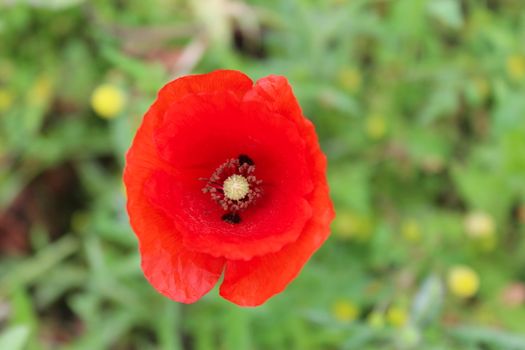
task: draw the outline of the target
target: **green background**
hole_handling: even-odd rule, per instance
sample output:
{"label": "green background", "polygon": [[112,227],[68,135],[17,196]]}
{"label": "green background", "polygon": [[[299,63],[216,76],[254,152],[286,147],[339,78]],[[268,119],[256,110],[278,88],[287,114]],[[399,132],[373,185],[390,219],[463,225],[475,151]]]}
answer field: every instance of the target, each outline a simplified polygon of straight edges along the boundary
{"label": "green background", "polygon": [[[525,3],[520,0],[262,0],[244,1],[210,0],[30,1],[0,0],[0,349],[379,349],[525,349]],[[124,156],[141,118],[162,85],[178,76],[222,68],[240,69],[255,80],[272,73],[287,76],[307,116],[314,122],[329,163],[328,176],[337,213],[332,236],[285,291],[258,308],[240,308],[218,297],[216,288],[194,305],[180,305],[158,295],[141,275],[136,239],[129,227],[121,178]],[[113,118],[101,118],[90,102],[93,91],[102,84],[110,84],[126,95],[124,107]],[[481,283],[476,295],[465,299],[452,292],[446,276],[458,264],[470,267]],[[473,213],[481,230],[468,226]]]}

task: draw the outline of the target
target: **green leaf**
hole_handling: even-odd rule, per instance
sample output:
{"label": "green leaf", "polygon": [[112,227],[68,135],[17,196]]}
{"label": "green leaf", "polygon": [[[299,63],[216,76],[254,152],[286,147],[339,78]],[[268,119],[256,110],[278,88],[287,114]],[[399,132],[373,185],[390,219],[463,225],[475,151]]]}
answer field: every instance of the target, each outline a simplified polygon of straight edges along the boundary
{"label": "green leaf", "polygon": [[483,344],[486,346],[493,346],[503,350],[521,350],[525,349],[525,336],[492,329],[483,327],[465,326],[460,326],[450,330],[451,335],[456,338],[463,341],[480,345]]}
{"label": "green leaf", "polygon": [[444,293],[444,287],[440,279],[436,275],[431,275],[425,279],[413,300],[411,312],[411,321],[419,326],[428,326],[436,321],[443,305]]}
{"label": "green leaf", "polygon": [[433,17],[438,20],[445,25],[453,29],[460,29],[463,24],[463,15],[461,9],[461,0],[429,0],[427,7],[428,13]]}
{"label": "green leaf", "polygon": [[20,325],[16,325],[18,326],[13,326],[6,329],[0,334],[0,349],[13,350],[23,350],[29,339],[30,330],[30,326]]}
{"label": "green leaf", "polygon": [[57,265],[73,253],[78,249],[78,241],[70,235],[66,235],[61,239],[38,252],[34,257],[27,259],[8,272],[7,274],[0,279],[0,295],[9,295],[19,287],[23,286],[27,286],[31,284],[36,280],[45,277],[46,272]]}

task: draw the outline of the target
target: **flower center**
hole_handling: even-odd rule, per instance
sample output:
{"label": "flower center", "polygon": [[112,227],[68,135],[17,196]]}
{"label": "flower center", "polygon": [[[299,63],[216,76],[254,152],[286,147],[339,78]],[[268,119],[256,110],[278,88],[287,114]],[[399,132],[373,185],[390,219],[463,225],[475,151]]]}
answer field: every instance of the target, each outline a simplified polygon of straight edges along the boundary
{"label": "flower center", "polygon": [[244,176],[235,174],[229,177],[224,181],[223,186],[224,195],[229,199],[234,200],[240,200],[244,198],[248,194],[249,190],[249,184],[247,180]]}
{"label": "flower center", "polygon": [[256,201],[262,194],[261,181],[255,177],[255,165],[252,159],[246,155],[239,155],[239,157],[230,159],[225,162],[216,169],[210,178],[202,179],[208,182],[202,190],[203,193],[209,193],[212,199],[219,204],[226,213],[222,216],[222,220],[229,223],[234,224],[241,222],[241,218],[239,212],[246,209]]}

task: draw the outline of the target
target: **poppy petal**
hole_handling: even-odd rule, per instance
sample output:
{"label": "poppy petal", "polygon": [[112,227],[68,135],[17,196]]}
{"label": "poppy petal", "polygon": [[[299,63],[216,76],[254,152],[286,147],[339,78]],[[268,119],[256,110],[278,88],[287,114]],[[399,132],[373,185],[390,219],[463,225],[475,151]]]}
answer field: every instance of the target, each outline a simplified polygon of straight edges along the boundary
{"label": "poppy petal", "polygon": [[175,230],[170,220],[153,206],[149,202],[144,196],[144,185],[155,169],[163,169],[171,174],[176,172],[172,167],[158,158],[152,135],[156,114],[160,106],[156,102],[145,116],[144,121],[137,133],[132,146],[127,155],[127,161],[124,176],[128,198],[127,207],[131,225],[139,240],[140,249],[142,260],[142,268],[147,279],[160,292],[171,299],[181,302],[188,303],[196,301],[210,290],[217,282],[223,270],[224,260],[186,250],[183,246],[180,233]]}
{"label": "poppy petal", "polygon": [[[148,233],[146,237],[142,236],[140,240],[140,250],[142,258],[142,268],[147,279],[160,293],[178,302],[189,303],[195,302],[212,289],[216,284],[222,273],[224,265],[224,259],[211,257],[205,254],[193,252],[184,248],[180,237],[176,234],[168,234],[174,232],[173,226],[168,219],[152,210],[150,214],[150,220],[155,222],[155,226],[148,225],[144,228]],[[136,231],[141,232],[140,225],[133,225]]]}
{"label": "poppy petal", "polygon": [[329,224],[334,215],[333,208],[325,203],[328,199],[328,190],[326,186],[315,190],[313,207],[318,209],[313,218],[306,226],[301,236],[293,243],[285,246],[278,252],[256,257],[249,261],[239,261],[231,260],[226,262],[225,275],[223,282],[220,288],[220,295],[233,303],[243,306],[256,306],[262,304],[269,298],[285,289],[288,284],[294,279],[311,256],[328,237],[330,231]]}
{"label": "poppy petal", "polygon": [[274,111],[281,115],[281,116],[289,119],[298,125],[303,125],[307,120],[303,115],[299,104],[287,79],[284,76],[270,75],[257,81],[253,87],[245,96],[245,100],[255,100],[262,101],[269,109]]}
{"label": "poppy petal", "polygon": [[167,84],[159,91],[157,100],[164,108],[188,95],[196,95],[204,93],[210,93],[220,91],[227,91],[240,97],[252,88],[253,84],[252,80],[247,76],[239,71],[231,70],[218,70],[205,74],[199,74],[178,78]]}

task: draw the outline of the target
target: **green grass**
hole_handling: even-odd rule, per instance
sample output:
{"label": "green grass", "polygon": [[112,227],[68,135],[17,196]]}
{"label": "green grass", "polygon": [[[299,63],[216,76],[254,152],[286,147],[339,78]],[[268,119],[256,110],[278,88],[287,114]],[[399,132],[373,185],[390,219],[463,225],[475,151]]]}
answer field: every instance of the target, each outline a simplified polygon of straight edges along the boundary
{"label": "green grass", "polygon": [[[244,1],[85,1],[61,0],[36,2],[0,1],[0,349],[319,349],[525,349],[525,302],[519,294],[525,283],[525,6],[521,0],[262,0]],[[157,294],[142,276],[136,240],[128,224],[121,175],[125,153],[143,114],[163,84],[180,75],[220,68],[240,69],[255,79],[271,74],[287,75],[305,113],[314,122],[329,163],[328,175],[337,213],[331,237],[287,290],[258,308],[240,308],[219,298],[216,289],[194,305],[179,305]],[[123,110],[113,118],[100,119],[90,103],[94,89],[105,82],[120,88],[127,98]],[[453,294],[447,283],[447,273],[456,265],[470,266],[481,280],[476,297],[463,299]],[[472,213],[482,213],[482,233],[465,226]],[[401,320],[392,310],[401,309]]]}

